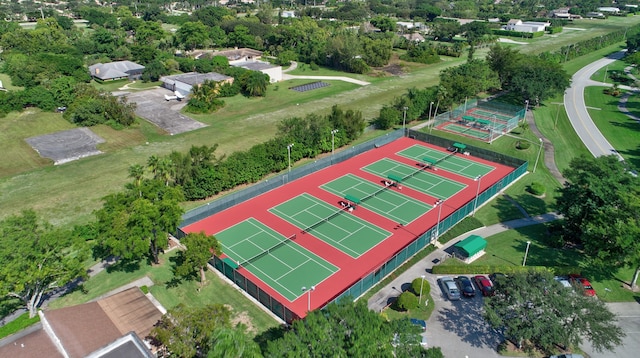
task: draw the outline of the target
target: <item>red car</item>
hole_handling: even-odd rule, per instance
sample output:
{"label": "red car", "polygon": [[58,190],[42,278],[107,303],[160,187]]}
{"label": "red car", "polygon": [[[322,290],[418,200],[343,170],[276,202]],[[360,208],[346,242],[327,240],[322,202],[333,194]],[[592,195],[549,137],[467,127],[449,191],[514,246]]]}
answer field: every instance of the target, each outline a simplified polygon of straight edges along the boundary
{"label": "red car", "polygon": [[482,293],[483,296],[490,296],[494,294],[494,289],[493,285],[489,279],[484,276],[480,275],[478,275],[473,277],[473,280],[478,288]]}
{"label": "red car", "polygon": [[589,281],[587,279],[575,274],[571,274],[573,275],[569,275],[570,280],[572,284],[577,286],[582,287],[585,296],[589,296],[593,297],[596,296],[596,293]]}

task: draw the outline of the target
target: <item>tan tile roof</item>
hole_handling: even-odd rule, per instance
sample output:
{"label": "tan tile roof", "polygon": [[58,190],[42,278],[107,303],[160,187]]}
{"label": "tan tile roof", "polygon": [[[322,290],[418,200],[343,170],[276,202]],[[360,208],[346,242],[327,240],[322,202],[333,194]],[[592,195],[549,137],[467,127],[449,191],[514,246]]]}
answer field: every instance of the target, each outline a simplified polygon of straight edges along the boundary
{"label": "tan tile roof", "polygon": [[106,314],[123,335],[133,330],[141,339],[145,339],[149,334],[151,330],[163,315],[155,306],[141,291],[137,286],[98,301],[98,303]]}

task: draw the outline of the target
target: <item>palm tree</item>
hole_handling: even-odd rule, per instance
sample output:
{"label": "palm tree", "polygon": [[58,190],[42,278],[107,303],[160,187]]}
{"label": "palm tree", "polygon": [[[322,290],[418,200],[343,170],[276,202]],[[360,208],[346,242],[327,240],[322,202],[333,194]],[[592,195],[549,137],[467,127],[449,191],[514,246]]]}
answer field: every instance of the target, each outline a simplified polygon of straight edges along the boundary
{"label": "palm tree", "polygon": [[269,83],[267,78],[269,77],[261,72],[253,71],[249,71],[241,77],[242,85],[244,92],[250,96],[264,96],[266,93],[267,87]]}
{"label": "palm tree", "polygon": [[131,165],[128,170],[129,174],[129,177],[134,178],[134,184],[137,189],[138,187],[139,195],[140,196],[142,196],[142,191],[141,193],[140,187],[143,175],[144,175],[144,168],[139,164],[134,164],[136,165]]}

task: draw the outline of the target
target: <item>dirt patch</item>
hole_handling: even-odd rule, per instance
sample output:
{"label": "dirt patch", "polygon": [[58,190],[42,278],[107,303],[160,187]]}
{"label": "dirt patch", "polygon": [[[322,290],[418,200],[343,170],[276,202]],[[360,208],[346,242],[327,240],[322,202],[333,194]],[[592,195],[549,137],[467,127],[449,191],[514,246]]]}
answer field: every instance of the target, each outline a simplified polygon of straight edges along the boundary
{"label": "dirt patch", "polygon": [[395,64],[390,64],[382,68],[381,69],[381,70],[390,74],[394,76],[399,76],[404,74],[403,68],[400,64],[394,63]]}
{"label": "dirt patch", "polygon": [[240,323],[246,327],[246,332],[250,334],[254,334],[258,332],[254,325],[253,327],[252,321],[247,312],[245,311],[235,313],[233,307],[227,304],[223,305],[230,310],[232,314],[231,321],[232,326],[236,326]]}

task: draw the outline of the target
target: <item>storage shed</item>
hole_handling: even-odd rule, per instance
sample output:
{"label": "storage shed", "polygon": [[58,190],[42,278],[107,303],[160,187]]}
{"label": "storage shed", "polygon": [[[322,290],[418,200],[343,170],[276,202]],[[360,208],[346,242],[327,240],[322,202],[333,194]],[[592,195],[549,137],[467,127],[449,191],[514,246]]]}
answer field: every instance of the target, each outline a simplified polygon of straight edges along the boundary
{"label": "storage shed", "polygon": [[476,235],[471,235],[454,245],[454,248],[456,252],[456,256],[467,263],[469,263],[480,257],[485,253],[484,249],[486,248],[487,244],[486,240],[480,236]]}

